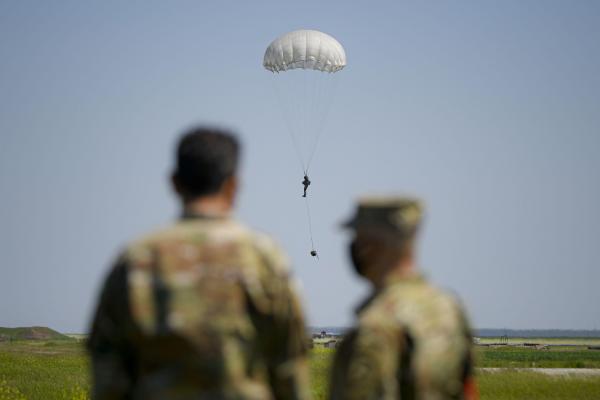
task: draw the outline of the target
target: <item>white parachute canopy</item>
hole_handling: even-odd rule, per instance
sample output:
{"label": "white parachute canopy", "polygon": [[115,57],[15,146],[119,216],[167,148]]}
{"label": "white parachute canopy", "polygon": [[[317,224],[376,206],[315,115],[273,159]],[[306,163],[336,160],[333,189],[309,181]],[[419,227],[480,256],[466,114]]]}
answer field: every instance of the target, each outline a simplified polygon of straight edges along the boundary
{"label": "white parachute canopy", "polygon": [[264,68],[274,73],[272,79],[278,107],[281,111],[304,174],[308,173],[332,104],[336,87],[336,73],[346,67],[346,55],[343,46],[332,36],[316,30],[297,30],[285,34],[272,41],[265,52],[263,60]]}
{"label": "white parachute canopy", "polygon": [[273,41],[266,50],[263,61],[263,66],[268,70],[275,72],[279,72],[297,68],[306,69],[311,69],[326,72],[336,72],[344,68],[346,64],[346,55],[343,47],[336,39],[322,32],[314,30],[297,30],[285,34]]}

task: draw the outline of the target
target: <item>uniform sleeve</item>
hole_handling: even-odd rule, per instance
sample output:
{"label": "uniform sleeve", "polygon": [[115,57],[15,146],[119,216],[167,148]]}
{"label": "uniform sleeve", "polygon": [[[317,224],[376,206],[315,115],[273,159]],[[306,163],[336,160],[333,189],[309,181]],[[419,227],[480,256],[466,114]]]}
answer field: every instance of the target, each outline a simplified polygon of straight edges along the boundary
{"label": "uniform sleeve", "polygon": [[127,266],[124,260],[120,259],[109,274],[102,289],[96,311],[93,318],[91,331],[87,346],[91,359],[93,384],[92,391],[92,398],[96,400],[121,399],[131,398],[131,392],[134,376],[135,356],[129,340],[127,329],[132,324],[129,312],[127,288]]}
{"label": "uniform sleeve", "polygon": [[275,315],[274,342],[277,346],[270,351],[269,373],[273,391],[277,399],[309,399],[309,376],[307,356],[307,340],[304,319],[298,296],[289,281],[285,283],[286,287],[277,302],[282,306]]}
{"label": "uniform sleeve", "polygon": [[402,344],[401,335],[391,326],[387,326],[384,322],[373,326],[365,324],[360,325],[346,336],[336,354],[332,371],[332,377],[330,385],[330,400],[342,400],[395,399],[399,397],[397,384],[396,373],[399,367],[400,355]]}
{"label": "uniform sleeve", "polygon": [[475,400],[479,398],[479,393],[477,383],[475,377],[474,355],[472,330],[468,319],[463,307],[459,303],[459,312],[463,331],[464,339],[466,343],[466,352],[464,360],[463,381],[463,392],[465,400]]}
{"label": "uniform sleeve", "polygon": [[271,248],[264,256],[263,260],[267,266],[267,274],[264,278],[265,295],[268,299],[269,307],[260,306],[258,301],[253,303],[258,306],[254,311],[257,315],[259,339],[265,352],[267,367],[271,389],[276,399],[310,399],[309,374],[307,357],[308,347],[304,317],[300,300],[292,280],[289,276],[286,257],[276,249]]}

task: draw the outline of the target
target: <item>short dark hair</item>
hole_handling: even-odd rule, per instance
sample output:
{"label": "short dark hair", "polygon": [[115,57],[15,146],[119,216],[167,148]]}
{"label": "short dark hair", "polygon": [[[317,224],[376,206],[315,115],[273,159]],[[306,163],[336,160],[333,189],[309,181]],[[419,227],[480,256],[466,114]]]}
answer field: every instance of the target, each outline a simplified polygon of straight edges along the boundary
{"label": "short dark hair", "polygon": [[237,169],[240,150],[240,145],[233,133],[222,129],[206,127],[196,127],[186,132],[181,138],[177,147],[177,163],[174,176],[184,196],[191,197],[199,197],[217,192],[228,178],[234,175]]}

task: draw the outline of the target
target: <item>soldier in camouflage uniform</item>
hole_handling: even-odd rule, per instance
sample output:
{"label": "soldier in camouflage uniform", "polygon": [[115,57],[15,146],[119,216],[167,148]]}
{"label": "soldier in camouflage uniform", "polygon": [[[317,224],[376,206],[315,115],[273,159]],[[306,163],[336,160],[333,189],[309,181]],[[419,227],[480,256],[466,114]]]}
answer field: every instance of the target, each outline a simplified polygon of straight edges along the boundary
{"label": "soldier in camouflage uniform", "polygon": [[427,283],[414,267],[414,253],[415,237],[422,218],[422,206],[418,200],[407,198],[369,198],[360,202],[356,215],[344,226],[353,230],[355,235],[350,248],[353,265],[357,273],[373,284],[374,291],[358,309],[356,327],[349,331],[337,352],[332,373],[330,396],[331,400],[361,399],[420,399],[432,400],[455,399],[473,399],[477,397],[471,353],[472,337],[466,317],[459,303],[452,297]]}
{"label": "soldier in camouflage uniform", "polygon": [[302,311],[291,281],[286,256],[268,237],[250,230],[232,219],[230,214],[235,198],[239,145],[234,137],[222,131],[199,128],[185,135],[179,143],[173,184],[183,203],[183,217],[172,226],[133,242],[121,254],[105,282],[94,319],[88,346],[92,359],[93,399],[308,399],[309,394],[305,331]]}

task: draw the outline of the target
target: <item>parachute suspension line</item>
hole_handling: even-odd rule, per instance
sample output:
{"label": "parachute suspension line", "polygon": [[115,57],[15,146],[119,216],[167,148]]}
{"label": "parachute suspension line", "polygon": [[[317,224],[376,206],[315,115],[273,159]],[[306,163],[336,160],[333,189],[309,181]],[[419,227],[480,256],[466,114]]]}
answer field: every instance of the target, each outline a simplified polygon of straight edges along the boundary
{"label": "parachute suspension line", "polygon": [[[314,100],[315,102],[314,94],[315,90],[314,87],[315,77],[319,74],[309,70],[302,74],[304,76],[303,95],[301,101],[302,105],[301,124],[303,133],[306,134],[313,130],[314,108]],[[308,176],[308,164],[305,164],[304,174]],[[304,151],[310,151],[310,148],[306,147]],[[306,161],[307,157],[303,160]]]}
{"label": "parachute suspension line", "polygon": [[321,127],[319,115],[321,98],[320,93],[323,90],[321,85],[322,81],[323,72],[317,72],[309,71],[309,75],[311,75],[310,87],[308,92],[308,99],[310,106],[308,116],[312,117],[312,129],[310,130],[315,132],[312,143],[309,143],[309,147],[307,148],[308,154],[307,165],[307,175],[310,168],[310,161],[312,158],[316,149],[316,145]]}
{"label": "parachute suspension line", "polygon": [[[285,72],[287,79],[282,79],[283,77],[274,77],[272,84],[278,106],[282,112],[284,121],[291,139],[294,151],[304,174],[308,176],[311,165],[319,145],[325,129],[325,122],[330,112],[335,95],[337,81],[335,73],[309,70],[299,74],[294,71]],[[312,136],[311,140],[305,141],[304,146],[299,139],[308,136]]]}
{"label": "parachute suspension line", "polygon": [[336,91],[337,83],[336,75],[333,73],[328,73],[326,77],[321,79],[320,82],[327,79],[327,83],[331,90],[325,90],[324,84],[319,83],[316,98],[317,96],[317,107],[321,108],[321,115],[317,116],[316,129],[317,129],[316,138],[311,150],[310,149],[305,172],[307,175],[319,144],[322,134],[325,129],[324,125],[330,111]]}
{"label": "parachute suspension line", "polygon": [[275,79],[272,80],[272,86],[277,98],[277,102],[282,112],[284,119],[284,121],[288,129],[287,130],[291,139],[293,147],[304,174],[306,175],[308,170],[304,162],[304,158],[302,154],[302,150],[299,146],[296,136],[295,130],[290,111],[285,105],[286,104]]}
{"label": "parachute suspension line", "polygon": [[312,223],[311,214],[310,210],[308,197],[306,198],[305,199],[305,204],[306,208],[308,225],[310,241],[311,243],[311,253],[316,252],[314,244],[313,234],[312,231]]}

